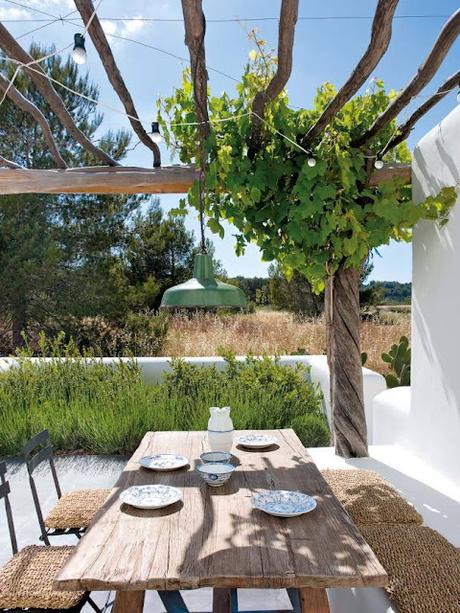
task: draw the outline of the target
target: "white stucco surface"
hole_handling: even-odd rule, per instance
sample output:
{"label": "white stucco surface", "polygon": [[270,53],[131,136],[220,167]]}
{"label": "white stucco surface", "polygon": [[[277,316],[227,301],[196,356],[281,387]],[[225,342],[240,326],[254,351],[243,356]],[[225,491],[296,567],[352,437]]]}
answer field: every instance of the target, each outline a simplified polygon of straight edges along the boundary
{"label": "white stucco surface", "polygon": [[[441,229],[433,222],[422,222],[415,228],[413,245],[412,358],[412,397],[410,414],[399,437],[404,439],[405,448],[429,461],[430,465],[458,483],[460,479],[460,376],[458,352],[460,340],[460,208],[457,200],[447,225]],[[435,195],[444,186],[460,185],[460,107],[457,107],[435,128],[422,139],[414,151],[413,174],[413,196],[417,202],[429,195]]]}
{"label": "white stucco surface", "polygon": [[410,428],[411,398],[411,387],[402,386],[386,390],[374,396],[372,412],[372,443],[375,445],[385,445],[397,443],[403,445],[405,441],[405,437]]}

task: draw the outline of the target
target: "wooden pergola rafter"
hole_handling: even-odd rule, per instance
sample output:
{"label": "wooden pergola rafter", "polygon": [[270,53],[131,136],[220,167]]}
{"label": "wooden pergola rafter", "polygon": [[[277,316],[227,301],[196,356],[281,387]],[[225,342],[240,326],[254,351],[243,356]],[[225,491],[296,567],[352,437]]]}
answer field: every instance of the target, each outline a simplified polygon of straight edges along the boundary
{"label": "wooden pergola rafter", "polygon": [[[98,193],[135,193],[136,188],[144,193],[175,193],[187,190],[199,175],[190,167],[161,167],[160,149],[150,138],[140,120],[132,97],[120,72],[91,0],[75,0],[76,5],[106,71],[109,80],[123,105],[134,132],[142,143],[152,152],[155,171],[144,168],[121,168],[111,156],[91,142],[78,127],[46,74],[0,22],[0,46],[6,55],[26,72],[69,134],[89,153],[106,167],[92,167],[66,170],[66,164],[58,148],[46,118],[37,107],[15,88],[5,76],[0,74],[0,88],[18,108],[30,114],[40,126],[58,171],[54,170],[27,170],[0,155],[0,193],[24,193],[34,191],[42,193],[58,193],[60,189],[68,193],[81,193],[96,189]],[[318,119],[301,139],[302,146],[310,147],[345,104],[354,96],[372,72],[387,50],[391,39],[393,17],[399,0],[378,0],[373,22],[369,45],[350,76]],[[265,90],[255,96],[252,106],[252,128],[249,146],[250,155],[254,155],[264,139],[264,115],[266,106],[282,92],[291,74],[295,31],[298,14],[298,0],[281,0],[278,37],[278,64],[276,72]],[[355,140],[353,146],[367,149],[369,142],[396,117],[434,76],[442,61],[460,32],[460,11],[456,11],[442,29],[432,49],[415,76],[375,122],[370,129]],[[207,102],[207,75],[205,49],[206,24],[201,0],[182,0],[186,44],[189,50],[199,134],[201,140],[206,139],[210,129]],[[384,150],[388,151],[406,138],[418,120],[425,114],[458,83],[458,72],[451,77],[402,124]],[[410,170],[407,165],[387,165],[378,171],[368,164],[368,185],[376,185],[394,179],[410,183]],[[30,182],[25,179],[29,171]],[[107,167],[117,167],[115,172]],[[21,170],[21,178],[15,172]]]}

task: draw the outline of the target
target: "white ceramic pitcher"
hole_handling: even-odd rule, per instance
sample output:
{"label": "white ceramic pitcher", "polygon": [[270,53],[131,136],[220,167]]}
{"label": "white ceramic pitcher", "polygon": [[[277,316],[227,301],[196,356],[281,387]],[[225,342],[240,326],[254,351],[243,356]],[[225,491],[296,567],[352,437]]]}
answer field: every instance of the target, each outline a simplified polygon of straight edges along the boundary
{"label": "white ceramic pitcher", "polygon": [[230,407],[210,407],[210,417],[208,423],[208,442],[211,451],[223,451],[228,452],[231,450],[233,442],[233,424],[230,415]]}

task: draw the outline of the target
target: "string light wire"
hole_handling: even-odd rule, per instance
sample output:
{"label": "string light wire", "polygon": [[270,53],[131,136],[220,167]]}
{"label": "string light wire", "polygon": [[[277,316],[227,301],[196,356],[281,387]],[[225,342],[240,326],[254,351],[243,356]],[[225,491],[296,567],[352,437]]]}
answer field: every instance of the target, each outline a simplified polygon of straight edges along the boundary
{"label": "string light wire", "polygon": [[[57,50],[26,64],[14,59],[7,57],[0,58],[18,65],[0,102],[1,107],[20,70],[25,67],[34,72],[43,75],[43,70],[38,70],[33,66],[70,48],[73,44],[69,44],[61,49]],[[234,114],[227,118],[210,119],[209,123],[224,123],[248,116],[254,115],[274,132],[311,158],[312,152],[308,150],[280,131],[258,114],[251,110],[238,115]],[[71,88],[56,79],[45,73],[48,79],[71,93],[108,110],[145,125],[150,125],[151,121],[130,115]],[[59,21],[67,23],[77,28],[81,25],[67,18],[76,11],[74,10],[64,16],[57,16],[33,7],[27,6],[15,0],[5,0],[9,3],[38,12],[52,18],[48,22],[32,31],[25,33],[20,37],[25,36]],[[189,63],[188,59],[141,41],[118,35],[107,33],[108,36],[137,44],[180,60]],[[175,21],[179,22],[184,20],[166,20],[140,17],[127,19],[117,18],[99,18],[104,20],[121,21]],[[359,17],[343,16],[341,17],[301,17],[300,20],[313,19],[367,19],[367,17]],[[267,18],[256,18],[217,20],[207,20],[213,22],[271,20],[277,20],[280,18]],[[84,34],[87,32],[103,0],[99,0],[84,29]],[[186,122],[178,123],[164,122],[171,127],[190,126],[199,126],[202,122]],[[239,80],[217,69],[207,66],[206,68],[237,82]],[[379,159],[386,151],[388,144],[377,154],[366,157]],[[432,95],[445,95],[458,87],[456,86],[445,92],[436,92]],[[430,95],[418,94],[412,98],[432,97]],[[403,18],[424,16],[398,16]],[[397,125],[393,133],[396,134],[398,127]]]}
{"label": "string light wire", "polygon": [[[0,102],[0,107],[2,106],[10,90],[13,86],[19,72],[22,68],[26,68],[43,75],[45,71],[41,70],[39,71],[31,67],[59,54],[73,46],[73,42],[60,49],[51,52],[41,57],[26,63],[21,62],[17,60],[13,60],[12,58],[5,58],[17,64],[15,71],[5,90]],[[84,29],[84,33],[86,34],[103,0],[99,0]],[[47,13],[45,13],[57,21],[63,20],[63,18]],[[25,6],[13,0],[6,0],[19,6]],[[50,79],[52,78],[48,75],[45,75]],[[69,15],[76,11],[72,11]],[[38,10],[38,12],[44,12],[39,10]]]}

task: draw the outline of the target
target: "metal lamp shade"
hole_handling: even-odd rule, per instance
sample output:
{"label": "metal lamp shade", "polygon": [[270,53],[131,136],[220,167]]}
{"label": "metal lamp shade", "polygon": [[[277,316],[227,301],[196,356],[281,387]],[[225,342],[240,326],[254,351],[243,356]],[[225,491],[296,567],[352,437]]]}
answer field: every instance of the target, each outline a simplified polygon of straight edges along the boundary
{"label": "metal lamp shade", "polygon": [[242,290],[235,286],[220,281],[215,279],[212,261],[211,257],[206,254],[196,254],[194,261],[194,269],[193,278],[186,281],[167,290],[163,295],[160,308],[188,308],[243,307],[246,305],[246,298]]}

